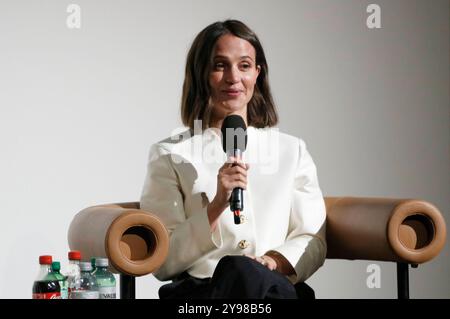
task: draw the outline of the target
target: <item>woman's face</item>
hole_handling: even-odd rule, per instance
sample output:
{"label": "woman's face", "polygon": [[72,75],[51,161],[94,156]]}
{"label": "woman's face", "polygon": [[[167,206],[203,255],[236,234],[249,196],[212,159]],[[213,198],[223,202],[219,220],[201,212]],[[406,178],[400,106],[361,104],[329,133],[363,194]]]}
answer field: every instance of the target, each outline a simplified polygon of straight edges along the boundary
{"label": "woman's face", "polygon": [[231,114],[237,114],[242,116],[246,122],[247,106],[253,95],[254,87],[261,67],[256,65],[255,49],[249,42],[245,40],[230,34],[222,35],[217,41],[213,53],[213,62],[209,78],[209,82],[211,89],[211,98],[213,106],[213,119],[220,120]]}

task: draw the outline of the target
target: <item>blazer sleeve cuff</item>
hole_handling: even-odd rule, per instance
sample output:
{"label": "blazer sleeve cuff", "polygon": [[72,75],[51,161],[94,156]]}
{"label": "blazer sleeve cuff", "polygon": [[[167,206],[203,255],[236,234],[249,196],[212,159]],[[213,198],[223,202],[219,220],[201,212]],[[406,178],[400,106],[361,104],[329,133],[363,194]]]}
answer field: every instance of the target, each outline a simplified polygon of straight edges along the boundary
{"label": "blazer sleeve cuff", "polygon": [[198,237],[196,241],[200,248],[202,252],[208,252],[216,248],[221,248],[223,244],[222,231],[219,223],[212,233],[207,213],[207,206],[202,209],[201,212],[192,216],[190,222],[193,228],[192,234],[196,237]]}

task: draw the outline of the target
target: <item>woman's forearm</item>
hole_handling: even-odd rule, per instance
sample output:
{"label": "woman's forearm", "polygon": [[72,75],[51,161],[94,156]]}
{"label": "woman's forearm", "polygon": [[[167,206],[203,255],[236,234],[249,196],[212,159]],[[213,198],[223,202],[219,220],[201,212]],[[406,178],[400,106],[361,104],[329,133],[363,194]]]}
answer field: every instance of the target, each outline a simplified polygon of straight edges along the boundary
{"label": "woman's forearm", "polygon": [[207,211],[208,218],[210,226],[211,232],[214,232],[217,226],[218,221],[219,217],[226,208],[227,207],[219,207],[214,200],[208,204]]}

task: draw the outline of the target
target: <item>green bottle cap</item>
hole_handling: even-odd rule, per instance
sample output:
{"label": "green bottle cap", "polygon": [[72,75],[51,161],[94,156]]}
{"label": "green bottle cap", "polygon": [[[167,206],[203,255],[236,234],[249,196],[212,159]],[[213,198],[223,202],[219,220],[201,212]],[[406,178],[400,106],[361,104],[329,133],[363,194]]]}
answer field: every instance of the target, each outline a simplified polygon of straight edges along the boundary
{"label": "green bottle cap", "polygon": [[53,271],[60,271],[60,262],[58,261],[54,261],[51,266]]}

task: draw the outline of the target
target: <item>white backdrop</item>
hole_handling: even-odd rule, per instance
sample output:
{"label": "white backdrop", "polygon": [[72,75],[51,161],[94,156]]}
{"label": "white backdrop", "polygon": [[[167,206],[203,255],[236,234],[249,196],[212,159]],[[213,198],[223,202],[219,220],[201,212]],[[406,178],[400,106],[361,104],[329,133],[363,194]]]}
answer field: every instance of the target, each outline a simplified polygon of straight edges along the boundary
{"label": "white backdrop", "polygon": [[[449,2],[444,0],[424,1],[308,0],[260,1],[113,1],[61,0],[36,1],[0,0],[0,207],[1,219],[0,298],[30,298],[32,283],[37,273],[39,254],[49,254],[66,264],[68,227],[73,216],[82,209],[95,204],[138,200],[144,178],[148,151],[151,144],[169,135],[173,129],[180,126],[179,109],[186,53],[195,35],[209,23],[228,18],[240,19],[254,29],[263,43],[269,64],[272,89],[279,109],[281,130],[304,139],[317,165],[320,184],[325,195],[378,196],[425,199],[437,205],[449,221],[450,195],[449,162],[450,147],[449,89]],[[396,298],[395,264],[377,263],[381,268],[381,288],[369,289],[366,284],[368,261],[329,260],[308,282],[315,290],[318,298]],[[416,298],[450,298],[450,256],[448,245],[440,256],[410,273],[411,297]],[[160,282],[150,275],[137,280],[137,298],[156,298]],[[69,29],[66,24],[67,8],[73,2],[81,7],[81,29]],[[381,7],[381,29],[368,29],[366,8],[372,2]]]}

